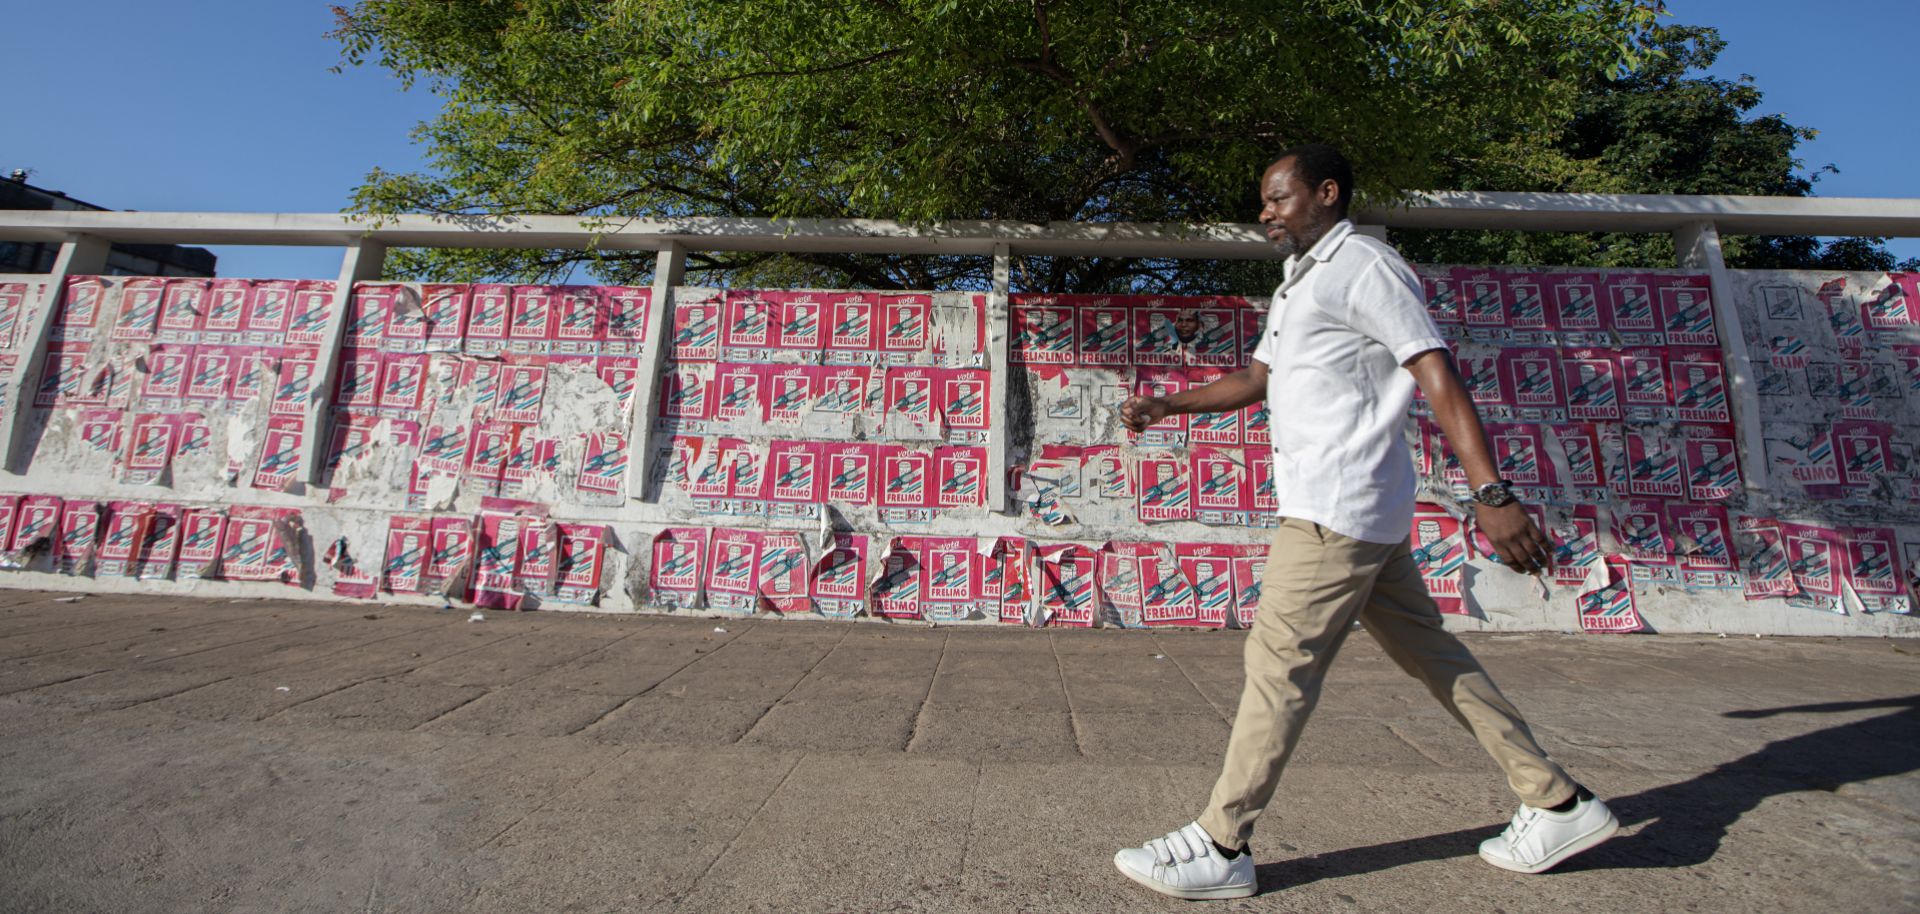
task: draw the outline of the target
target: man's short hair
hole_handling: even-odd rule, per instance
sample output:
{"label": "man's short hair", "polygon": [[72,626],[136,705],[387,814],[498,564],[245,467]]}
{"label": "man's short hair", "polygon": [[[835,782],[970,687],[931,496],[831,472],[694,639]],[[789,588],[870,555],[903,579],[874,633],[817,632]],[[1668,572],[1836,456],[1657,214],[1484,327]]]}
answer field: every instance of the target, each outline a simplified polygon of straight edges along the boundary
{"label": "man's short hair", "polygon": [[1300,144],[1283,150],[1274,158],[1274,164],[1289,158],[1295,159],[1294,173],[1311,188],[1317,189],[1324,181],[1334,180],[1339,193],[1334,207],[1343,215],[1347,212],[1351,198],[1354,181],[1353,169],[1348,159],[1335,147],[1321,143]]}

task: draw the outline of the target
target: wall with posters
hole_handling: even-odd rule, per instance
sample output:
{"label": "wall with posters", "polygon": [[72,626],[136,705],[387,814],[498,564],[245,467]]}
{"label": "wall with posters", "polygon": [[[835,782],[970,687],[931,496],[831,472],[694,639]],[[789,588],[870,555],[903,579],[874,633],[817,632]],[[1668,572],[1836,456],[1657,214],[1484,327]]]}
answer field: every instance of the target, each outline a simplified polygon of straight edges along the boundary
{"label": "wall with posters", "polygon": [[[650,325],[651,289],[362,283],[343,297],[327,282],[78,278],[42,297],[30,282],[0,283],[0,373],[31,363],[22,328],[52,299],[43,370],[20,404],[32,461],[0,497],[0,581],[10,586],[208,592],[456,602],[499,608],[641,609],[1045,625],[1246,626],[1257,604],[1275,482],[1266,409],[1172,419],[1138,436],[1124,431],[1114,410],[1129,393],[1194,387],[1246,365],[1265,317],[1262,298],[1015,295],[1000,316],[982,294],[676,289]],[[1410,534],[1430,586],[1460,628],[1916,635],[1909,584],[1920,567],[1920,296],[1913,276],[1735,272],[1735,311],[1752,365],[1734,367],[1706,277],[1675,271],[1575,271],[1423,267],[1430,311],[1449,339],[1494,441],[1497,461],[1556,539],[1560,565],[1542,580],[1500,571],[1473,535],[1459,471],[1417,402],[1407,428],[1424,493]],[[988,475],[1004,455],[1012,511],[990,510]],[[643,498],[628,498],[628,464],[651,452]],[[1750,453],[1736,421],[1762,423],[1763,454]]]}

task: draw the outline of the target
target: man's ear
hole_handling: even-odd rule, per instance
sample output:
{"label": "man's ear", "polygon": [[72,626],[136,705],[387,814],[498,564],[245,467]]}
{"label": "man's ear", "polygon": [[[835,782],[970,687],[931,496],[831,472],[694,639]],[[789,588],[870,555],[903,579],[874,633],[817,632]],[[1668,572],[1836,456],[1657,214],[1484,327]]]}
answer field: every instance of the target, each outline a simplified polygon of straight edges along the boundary
{"label": "man's ear", "polygon": [[1333,179],[1329,178],[1323,181],[1319,187],[1317,195],[1323,206],[1332,207],[1337,205],[1339,198],[1339,184]]}

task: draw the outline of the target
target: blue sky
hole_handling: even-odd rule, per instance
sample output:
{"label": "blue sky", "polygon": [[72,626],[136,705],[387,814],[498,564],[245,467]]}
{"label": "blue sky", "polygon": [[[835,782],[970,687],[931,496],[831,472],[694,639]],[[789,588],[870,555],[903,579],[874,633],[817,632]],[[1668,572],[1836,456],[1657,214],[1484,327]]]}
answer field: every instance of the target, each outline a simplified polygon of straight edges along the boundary
{"label": "blue sky", "polygon": [[[183,4],[144,0],[70,0],[66,3],[13,3],[4,15],[10,45],[0,57],[0,84],[10,86],[6,131],[0,135],[0,171],[31,168],[34,183],[115,209],[286,212],[338,212],[369,167],[413,171],[424,164],[409,131],[435,111],[434,98],[422,90],[405,91],[383,71],[361,68],[331,74],[339,50],[324,34],[333,25],[328,3],[321,0],[196,0]],[[1831,163],[1841,170],[1816,186],[1820,196],[1920,197],[1920,170],[1910,167],[1920,136],[1909,47],[1920,30],[1920,2],[1909,0],[1836,0],[1816,5],[1784,0],[1672,0],[1673,21],[1716,26],[1730,42],[1715,72],[1721,76],[1753,75],[1765,95],[1762,109],[1822,132],[1800,152],[1809,168]],[[340,261],[336,249],[217,248],[224,276],[333,277]],[[1892,248],[1903,257],[1920,256],[1920,239],[1898,239]]]}

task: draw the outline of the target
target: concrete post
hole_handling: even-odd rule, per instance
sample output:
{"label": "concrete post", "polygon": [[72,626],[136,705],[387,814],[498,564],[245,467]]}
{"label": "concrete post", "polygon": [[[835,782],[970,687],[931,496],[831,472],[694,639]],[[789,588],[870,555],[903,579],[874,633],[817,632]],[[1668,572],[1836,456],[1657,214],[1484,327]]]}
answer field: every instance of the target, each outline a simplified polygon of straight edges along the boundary
{"label": "concrete post", "polygon": [[301,466],[309,483],[317,487],[322,483],[326,445],[332,434],[330,415],[341,357],[342,345],[354,284],[378,280],[383,273],[386,246],[383,242],[360,238],[346,248],[331,308],[328,326],[323,338],[326,342],[319,353],[314,375],[315,388],[308,398],[305,416],[305,435],[302,442]]}
{"label": "concrete post", "polygon": [[14,375],[6,382],[4,410],[0,410],[0,442],[5,447],[4,468],[8,474],[23,475],[32,456],[24,446],[36,389],[44,370],[55,312],[69,277],[100,274],[105,271],[111,244],[105,239],[84,235],[72,235],[62,246],[37,298],[22,307],[33,315],[31,322],[22,328],[20,344],[16,350],[24,356],[16,366]]}
{"label": "concrete post", "polygon": [[1004,242],[994,245],[992,284],[987,299],[987,329],[988,365],[995,393],[989,400],[986,501],[987,509],[1002,513],[1011,513],[1008,473],[1010,443],[1007,426],[1008,404],[1012,388],[1009,364],[1011,325],[1009,295],[1011,267],[1010,246]]}
{"label": "concrete post", "polygon": [[644,500],[646,482],[653,470],[655,455],[649,439],[650,425],[661,384],[667,355],[670,351],[671,315],[674,304],[673,289],[683,282],[687,250],[676,241],[659,248],[643,338],[643,349],[633,387],[632,411],[628,436],[629,456],[626,486],[629,499]]}
{"label": "concrete post", "polygon": [[1707,273],[1724,358],[1728,369],[1729,400],[1735,425],[1739,430],[1738,448],[1745,486],[1749,491],[1765,491],[1768,487],[1768,470],[1762,433],[1763,425],[1751,358],[1738,309],[1734,303],[1734,288],[1724,261],[1718,231],[1714,223],[1703,221],[1688,224],[1672,232],[1680,267]]}

